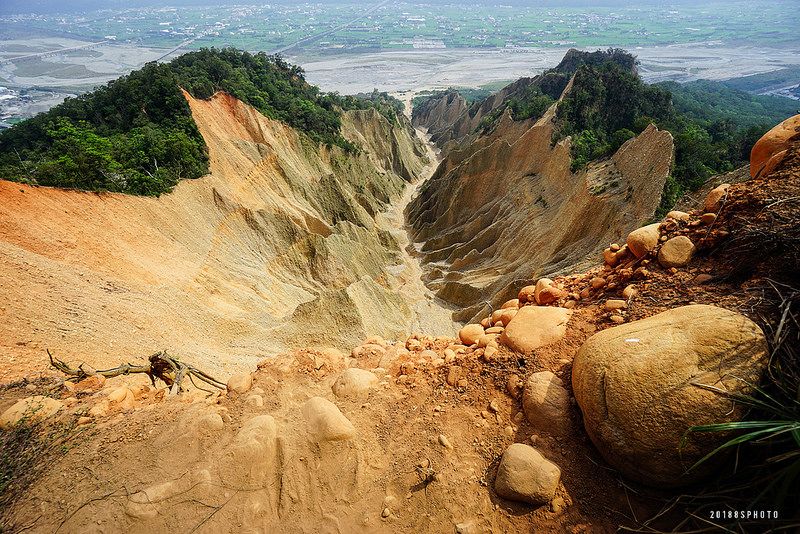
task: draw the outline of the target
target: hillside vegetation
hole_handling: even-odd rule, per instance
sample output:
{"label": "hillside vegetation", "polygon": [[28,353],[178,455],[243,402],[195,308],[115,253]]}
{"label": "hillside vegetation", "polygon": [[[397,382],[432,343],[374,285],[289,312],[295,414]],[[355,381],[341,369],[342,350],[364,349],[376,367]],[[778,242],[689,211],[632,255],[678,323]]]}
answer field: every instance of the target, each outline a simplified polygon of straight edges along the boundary
{"label": "hillside vegetation", "polygon": [[204,49],[183,55],[166,64],[151,63],[90,93],[70,99],[48,111],[0,133],[0,178],[37,184],[98,191],[103,190],[145,195],[157,195],[171,190],[180,179],[200,177],[208,172],[207,148],[194,123],[181,87],[197,98],[207,98],[219,91],[224,91],[253,106],[268,117],[285,122],[308,136],[314,142],[339,146],[351,152],[357,148],[341,136],[341,109],[375,108],[392,120],[396,119],[396,106],[383,93],[373,93],[367,98],[343,97],[337,94],[326,94],[306,82],[301,68],[264,53],[254,54],[228,49]]}
{"label": "hillside vegetation", "polygon": [[[554,143],[571,136],[572,171],[585,168],[589,162],[611,156],[625,142],[641,132],[651,123],[673,134],[675,145],[675,162],[661,197],[660,215],[664,215],[684,192],[696,190],[714,174],[727,172],[745,163],[755,141],[773,125],[798,112],[798,103],[781,97],[752,95],[732,87],[730,82],[721,83],[702,80],[682,85],[672,82],[648,85],[637,74],[635,56],[623,50],[614,48],[595,52],[569,51],[557,66],[533,78],[523,78],[481,101],[470,103],[469,113],[472,118],[479,112],[484,112],[474,131],[480,134],[493,130],[507,109],[514,121],[537,120],[561,96],[570,79],[574,76],[572,88],[559,103],[556,114],[556,131],[552,139]],[[425,106],[424,101],[417,100],[418,110]]]}
{"label": "hillside vegetation", "polygon": [[671,132],[675,141],[675,160],[672,173],[665,186],[659,211],[663,216],[684,192],[696,190],[712,175],[727,172],[746,162],[753,144],[774,124],[796,113],[796,103],[783,98],[751,95],[718,83],[702,81],[684,85],[669,83],[650,85],[644,83],[633,69],[619,62],[619,52],[608,51],[609,61],[582,64],[576,69],[572,90],[565,95],[557,110],[559,126],[555,140],[572,135],[573,169],[583,168],[589,161],[610,156],[626,141],[642,131],[651,123]]}

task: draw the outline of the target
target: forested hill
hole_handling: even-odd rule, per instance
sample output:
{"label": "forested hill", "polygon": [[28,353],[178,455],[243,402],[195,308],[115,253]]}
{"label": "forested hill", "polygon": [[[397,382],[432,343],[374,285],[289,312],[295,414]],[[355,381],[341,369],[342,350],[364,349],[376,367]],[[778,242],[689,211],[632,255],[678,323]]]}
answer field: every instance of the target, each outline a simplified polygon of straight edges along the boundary
{"label": "forested hill", "polygon": [[180,89],[184,88],[196,98],[208,98],[217,91],[225,91],[253,106],[268,117],[283,121],[305,134],[314,142],[338,146],[349,151],[357,149],[340,135],[341,109],[376,108],[393,122],[399,104],[382,94],[373,94],[366,98],[345,97],[323,92],[306,82],[302,68],[287,63],[282,58],[261,53],[254,54],[227,48],[201,50],[185,54],[166,64],[151,63],[90,93],[70,99],[48,111],[0,133],[0,178],[37,184],[98,191],[103,190],[145,195],[156,195],[170,191],[180,179],[200,177],[208,172],[207,150]]}
{"label": "forested hill", "polygon": [[[772,126],[797,113],[800,103],[782,97],[752,95],[720,83],[703,80],[684,84],[670,82],[648,85],[636,74],[636,57],[618,48],[588,53],[571,49],[558,66],[534,78],[520,80],[508,87],[522,86],[514,91],[503,90],[509,95],[480,121],[481,131],[491,130],[508,108],[514,121],[537,119],[557,100],[569,79],[574,78],[571,90],[563,96],[557,107],[555,141],[571,136],[573,171],[585,167],[589,162],[610,156],[626,141],[643,131],[651,122],[673,134],[675,145],[675,162],[663,192],[660,211],[666,213],[684,192],[698,189],[711,175],[730,171],[747,162],[754,142]],[[472,114],[485,103],[476,101],[469,109]],[[490,96],[485,102],[495,102]]]}

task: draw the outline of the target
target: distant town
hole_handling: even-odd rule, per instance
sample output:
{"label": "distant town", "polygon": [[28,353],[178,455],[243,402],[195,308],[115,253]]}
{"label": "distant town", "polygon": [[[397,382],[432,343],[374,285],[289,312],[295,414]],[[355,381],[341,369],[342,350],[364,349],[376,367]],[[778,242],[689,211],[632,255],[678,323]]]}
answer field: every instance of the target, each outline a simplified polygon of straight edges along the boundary
{"label": "distant town", "polygon": [[[491,78],[466,76],[485,84],[510,79],[538,68],[542,54],[558,56],[569,47],[589,49],[613,46],[630,49],[642,57],[644,79],[675,79],[680,81],[702,77],[724,78],[784,69],[799,65],[800,39],[796,32],[797,17],[786,17],[785,8],[763,0],[726,4],[726,9],[715,9],[713,4],[649,7],[546,8],[476,4],[428,5],[398,2],[259,5],[134,9],[48,15],[23,14],[0,17],[0,127],[4,127],[55,104],[67,96],[79,94],[152,61],[165,61],[183,52],[204,47],[231,46],[247,50],[281,54],[305,67],[314,81],[314,66],[320,67],[319,83],[329,82],[323,72],[332,60],[339,67],[351,65],[375,71],[386,58],[397,59],[392,53],[424,54],[447,51],[448,57],[427,55],[422,61],[408,61],[390,70],[406,73],[415,68],[437,68],[441,61],[455,69],[450,59],[456,58],[460,70],[476,67],[469,54],[481,52],[492,61],[514,64],[506,70],[491,64]],[[676,54],[667,53],[678,45],[720,54],[746,57],[733,63],[736,71],[708,73],[700,64],[709,53],[684,54],[682,67]],[[769,89],[776,94],[797,99],[796,80],[787,79]],[[424,80],[426,87],[463,82],[450,76]],[[381,85],[380,71],[364,78]],[[371,89],[334,85],[329,90]]]}

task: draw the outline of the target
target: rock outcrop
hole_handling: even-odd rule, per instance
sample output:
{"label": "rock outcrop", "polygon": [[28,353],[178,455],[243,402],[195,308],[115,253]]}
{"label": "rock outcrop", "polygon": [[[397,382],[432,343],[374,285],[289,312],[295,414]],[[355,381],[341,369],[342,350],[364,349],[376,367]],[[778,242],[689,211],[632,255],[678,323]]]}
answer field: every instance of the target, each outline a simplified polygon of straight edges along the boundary
{"label": "rock outcrop", "polygon": [[431,179],[422,187],[418,196],[409,206],[408,213],[416,241],[428,270],[426,281],[439,297],[463,309],[456,317],[464,321],[476,319],[488,313],[487,299],[495,309],[532,279],[574,269],[598,252],[598,243],[607,242],[636,228],[655,212],[672,160],[672,135],[651,126],[624,145],[610,159],[593,163],[583,171],[572,174],[569,138],[552,146],[555,105],[538,121],[513,121],[507,112],[492,132],[449,152]]}
{"label": "rock outcrop", "polygon": [[644,483],[663,487],[684,485],[698,479],[708,467],[686,472],[696,461],[719,445],[726,438],[718,434],[691,434],[683,445],[682,440],[691,426],[737,420],[745,409],[719,393],[701,386],[718,388],[724,391],[747,393],[750,384],[757,384],[767,362],[767,345],[761,329],[744,316],[715,306],[691,305],[669,310],[645,319],[607,329],[589,338],[576,354],[572,370],[572,384],[575,397],[582,412],[587,432],[605,459],[627,476]]}

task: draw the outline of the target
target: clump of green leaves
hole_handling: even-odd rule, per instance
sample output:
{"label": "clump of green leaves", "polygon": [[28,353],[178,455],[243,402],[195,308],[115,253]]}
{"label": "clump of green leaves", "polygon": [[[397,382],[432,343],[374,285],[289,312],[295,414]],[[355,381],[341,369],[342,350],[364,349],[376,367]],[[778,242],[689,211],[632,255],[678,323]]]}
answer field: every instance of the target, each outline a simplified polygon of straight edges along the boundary
{"label": "clump of green leaves", "polygon": [[374,108],[396,122],[397,104],[380,92],[363,99],[324,93],[306,82],[302,68],[265,53],[252,54],[230,48],[211,49],[187,53],[166,64],[151,63],[90,93],[66,101],[48,111],[0,132],[0,174],[3,178],[42,185],[156,196],[169,191],[182,179],[200,177],[208,172],[207,148],[195,124],[181,88],[198,98],[208,98],[218,91],[225,91],[251,105],[268,117],[286,122],[316,142],[355,151],[357,147],[341,136],[341,110]]}

